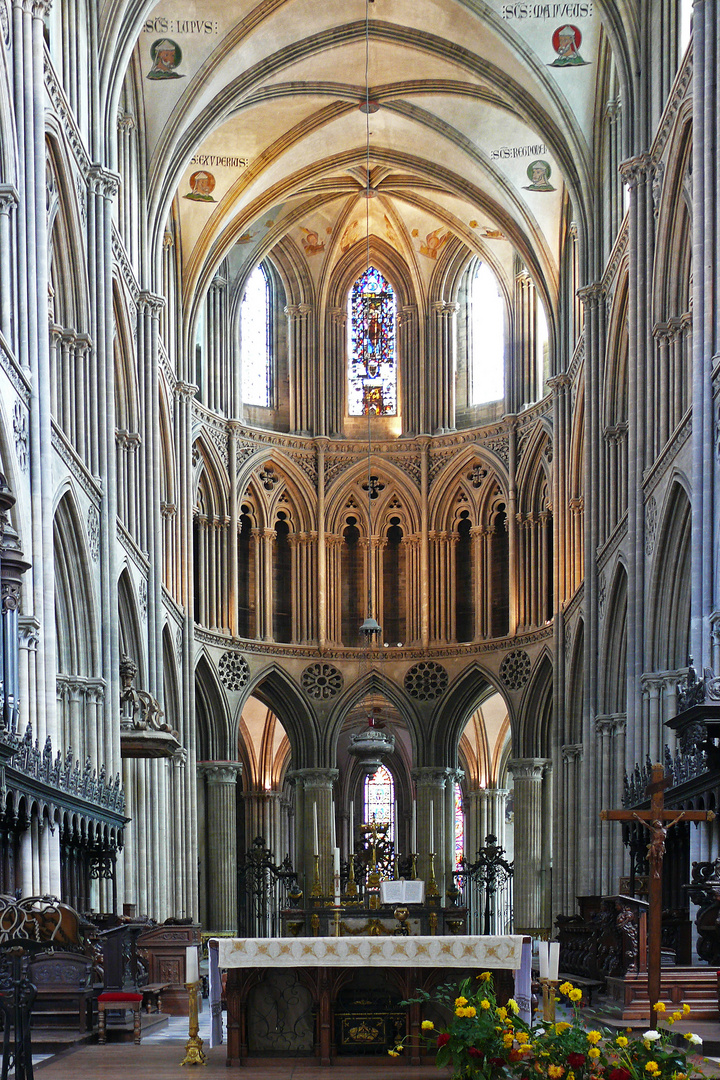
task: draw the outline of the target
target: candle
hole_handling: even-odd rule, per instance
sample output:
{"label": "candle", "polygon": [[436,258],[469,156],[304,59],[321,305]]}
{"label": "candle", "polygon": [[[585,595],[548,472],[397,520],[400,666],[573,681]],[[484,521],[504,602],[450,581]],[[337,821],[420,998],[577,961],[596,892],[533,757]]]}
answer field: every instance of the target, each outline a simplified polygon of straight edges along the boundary
{"label": "candle", "polygon": [[558,981],[559,965],[559,942],[554,941],[549,943],[548,977],[552,981]]}
{"label": "candle", "polygon": [[415,800],[413,800],[412,813],[412,825],[411,848],[412,854],[417,854],[417,805]]}
{"label": "candle", "polygon": [[331,803],[331,848],[335,849],[337,845],[336,842],[336,825],[335,810],[334,799]]}
{"label": "candle", "polygon": [[538,941],[539,979],[548,979],[548,943],[544,941]]}
{"label": "candle", "polygon": [[319,853],[318,827],[317,814],[317,805],[314,801],[313,806],[313,815],[314,837],[314,850],[313,854],[318,857]]}
{"label": "candle", "polygon": [[199,972],[198,951],[196,946],[188,946],[186,949],[186,984],[196,984],[199,980]]}
{"label": "candle", "polygon": [[354,852],[354,804],[352,800],[350,803],[349,818],[349,854],[351,857]]}
{"label": "candle", "polygon": [[432,800],[430,803],[429,825],[430,847],[430,852],[434,854],[434,808]]}
{"label": "candle", "polygon": [[334,888],[335,905],[340,905],[340,849],[336,846],[333,850],[333,866]]}
{"label": "candle", "polygon": [[394,835],[393,836],[395,852],[397,854],[399,846],[399,824],[398,817],[397,800],[394,800],[393,811],[394,815],[393,822]]}

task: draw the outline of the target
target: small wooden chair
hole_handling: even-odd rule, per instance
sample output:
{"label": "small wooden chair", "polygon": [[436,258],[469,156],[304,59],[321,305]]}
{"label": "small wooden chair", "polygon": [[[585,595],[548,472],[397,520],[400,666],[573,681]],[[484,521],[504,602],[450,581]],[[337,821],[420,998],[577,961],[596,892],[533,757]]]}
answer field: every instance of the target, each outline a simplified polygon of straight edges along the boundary
{"label": "small wooden chair", "polygon": [[100,1044],[105,1044],[107,1040],[106,1010],[132,1010],[134,1019],[134,1043],[139,1045],[141,1041],[141,1008],[144,994],[121,991],[107,991],[100,994],[98,998],[98,1040]]}

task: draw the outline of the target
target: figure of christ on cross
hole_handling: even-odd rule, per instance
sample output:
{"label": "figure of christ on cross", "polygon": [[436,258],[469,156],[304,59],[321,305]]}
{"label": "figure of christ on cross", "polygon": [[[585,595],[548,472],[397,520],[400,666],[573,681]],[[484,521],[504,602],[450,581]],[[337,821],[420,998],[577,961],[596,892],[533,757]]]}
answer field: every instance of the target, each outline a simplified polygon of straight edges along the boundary
{"label": "figure of christ on cross", "polygon": [[654,764],[651,771],[651,779],[646,791],[651,800],[649,809],[640,811],[624,810],[603,810],[600,815],[602,820],[629,822],[637,820],[649,830],[650,840],[648,847],[649,876],[648,883],[648,953],[647,962],[650,1011],[650,1025],[657,1028],[657,1013],[654,1006],[660,1000],[661,980],[662,881],[662,870],[667,830],[680,821],[713,821],[716,815],[711,811],[685,811],[664,809],[664,791],[670,784],[670,780],[664,777],[663,765]]}

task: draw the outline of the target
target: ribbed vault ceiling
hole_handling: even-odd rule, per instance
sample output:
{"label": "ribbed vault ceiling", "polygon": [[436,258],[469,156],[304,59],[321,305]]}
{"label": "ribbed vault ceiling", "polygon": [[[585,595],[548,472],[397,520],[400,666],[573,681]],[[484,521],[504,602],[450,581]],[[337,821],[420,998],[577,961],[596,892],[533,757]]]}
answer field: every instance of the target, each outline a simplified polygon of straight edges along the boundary
{"label": "ribbed vault ceiling", "polygon": [[[369,95],[380,107],[370,117],[370,231],[374,241],[395,250],[422,292],[438,269],[466,248],[489,260],[508,287],[517,252],[551,305],[556,293],[565,204],[580,223],[587,213],[593,123],[601,68],[603,16],[599,3],[543,4],[472,0],[373,0],[369,4]],[[159,243],[173,200],[181,241],[186,311],[229,252],[237,269],[252,266],[279,244],[305,262],[310,289],[320,301],[337,261],[366,246],[366,116],[357,108],[365,96],[366,0],[264,0],[212,0],[180,6],[173,0],[147,10],[135,51],[137,82],[145,112],[148,189],[154,239]],[[170,65],[160,72],[153,58],[161,47],[178,46]]]}

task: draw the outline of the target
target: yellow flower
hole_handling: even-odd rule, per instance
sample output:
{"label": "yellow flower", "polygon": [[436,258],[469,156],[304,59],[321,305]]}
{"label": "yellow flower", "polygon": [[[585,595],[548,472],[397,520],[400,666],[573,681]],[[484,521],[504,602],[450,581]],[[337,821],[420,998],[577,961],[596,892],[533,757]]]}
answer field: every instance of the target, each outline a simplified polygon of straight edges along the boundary
{"label": "yellow flower", "polygon": [[514,1036],[511,1034],[506,1034],[503,1039],[503,1043],[506,1048],[512,1047],[514,1040]]}
{"label": "yellow flower", "polygon": [[572,1002],[576,1002],[581,1000],[582,996],[582,992],[579,988],[574,988],[569,991],[568,996]]}
{"label": "yellow flower", "polygon": [[600,1051],[598,1047],[592,1046],[588,1051],[588,1057],[592,1059],[596,1059],[600,1057]]}
{"label": "yellow flower", "polygon": [[507,1019],[508,1014],[506,1008],[501,1007],[496,1009],[496,1014],[499,1019],[503,1020]]}
{"label": "yellow flower", "polygon": [[507,1004],[512,1012],[516,1015],[520,1012],[519,1007],[516,1001],[512,998],[509,998]]}
{"label": "yellow flower", "polygon": [[555,1030],[557,1034],[561,1034],[565,1031],[571,1029],[572,1025],[566,1021],[559,1021],[555,1026]]}
{"label": "yellow flower", "polygon": [[573,984],[569,981],[565,981],[560,985],[559,990],[561,994],[568,995],[573,988]]}
{"label": "yellow flower", "polygon": [[548,1066],[548,1076],[552,1078],[552,1080],[558,1080],[563,1076],[564,1072],[564,1067],[557,1065],[552,1065],[552,1064]]}
{"label": "yellow flower", "polygon": [[485,982],[489,981],[492,977],[492,973],[490,971],[486,971],[481,973],[478,977],[479,981]]}
{"label": "yellow flower", "polygon": [[390,1049],[389,1051],[388,1049],[388,1055],[392,1057],[399,1057],[399,1054],[394,1050]]}
{"label": "yellow flower", "polygon": [[461,996],[455,999],[455,1005],[456,1008],[464,1006],[467,1004],[467,1000],[465,997]]}
{"label": "yellow flower", "polygon": [[489,1010],[491,1006],[490,1000],[486,999],[482,999],[480,1003],[481,1010]]}
{"label": "yellow flower", "polygon": [[645,1070],[653,1074],[658,1073],[660,1070],[658,1065],[656,1061],[650,1060],[645,1066]]}
{"label": "yellow flower", "polygon": [[575,1080],[575,1075],[573,1071],[572,1070],[568,1072],[567,1076],[567,1080]]}
{"label": "yellow flower", "polygon": [[594,1030],[587,1033],[587,1041],[594,1045],[600,1042],[602,1037],[601,1032]]}
{"label": "yellow flower", "polygon": [[664,1003],[659,1001],[654,1004],[653,1008],[656,1012],[663,1013],[666,1011],[666,1007]]}
{"label": "yellow flower", "polygon": [[670,1018],[671,1020],[676,1021],[682,1018],[683,1013],[679,1011],[674,1011],[676,1012],[673,1012]]}
{"label": "yellow flower", "polygon": [[690,1006],[686,1003],[684,1003],[682,1007],[682,1012],[684,1016],[688,1015],[691,1011]]}
{"label": "yellow flower", "polygon": [[465,1009],[465,1016],[471,1018],[476,1016],[476,1008],[473,1006],[467,1006]]}
{"label": "yellow flower", "polygon": [[423,1020],[421,1026],[422,1030],[434,1030],[434,1023],[430,1020]]}
{"label": "yellow flower", "polygon": [[628,1045],[628,1041],[627,1037],[623,1036],[618,1036],[616,1040],[617,1045],[623,1048]]}
{"label": "yellow flower", "polygon": [[517,1032],[515,1036],[517,1043],[521,1045],[529,1041],[529,1036],[526,1032]]}

